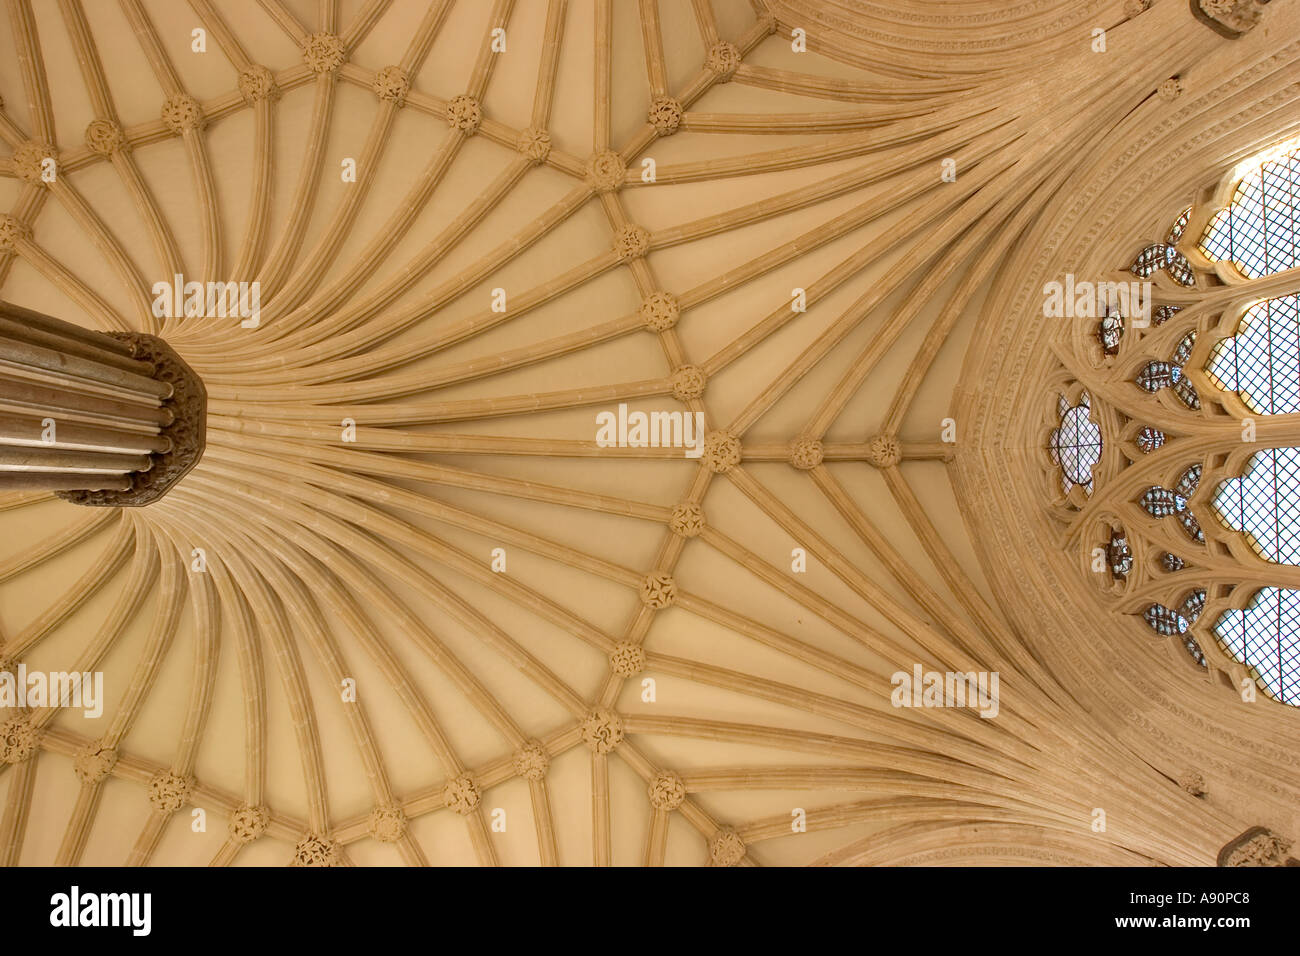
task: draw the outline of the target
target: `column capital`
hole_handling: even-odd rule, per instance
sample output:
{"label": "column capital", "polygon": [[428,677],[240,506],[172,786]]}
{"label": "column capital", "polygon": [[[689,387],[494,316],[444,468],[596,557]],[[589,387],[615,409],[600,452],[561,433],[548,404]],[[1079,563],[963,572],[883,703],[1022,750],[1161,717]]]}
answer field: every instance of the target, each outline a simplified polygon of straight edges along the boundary
{"label": "column capital", "polygon": [[162,405],[175,416],[159,433],[171,444],[168,450],[152,454],[153,466],[148,470],[130,474],[131,486],[128,490],[60,491],[58,497],[78,505],[113,507],[137,507],[147,505],[163,497],[201,459],[205,445],[207,393],[202,381],[167,343],[157,336],[131,332],[105,333],[130,346],[134,358],[150,363],[156,368],[155,379],[170,384],[174,392]]}

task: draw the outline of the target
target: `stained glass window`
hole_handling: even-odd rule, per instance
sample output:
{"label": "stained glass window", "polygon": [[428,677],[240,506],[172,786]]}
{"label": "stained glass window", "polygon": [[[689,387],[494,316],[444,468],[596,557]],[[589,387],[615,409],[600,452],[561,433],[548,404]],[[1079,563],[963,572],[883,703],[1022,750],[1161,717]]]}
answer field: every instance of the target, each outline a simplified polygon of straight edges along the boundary
{"label": "stained glass window", "polygon": [[[1174,640],[1202,669],[1216,666],[1207,660],[1207,624],[1223,652],[1249,669],[1264,693],[1284,703],[1300,707],[1300,591],[1267,586],[1254,593],[1249,607],[1197,621],[1206,608],[1207,592],[1196,572],[1199,551],[1188,558],[1163,549],[1149,552],[1149,532],[1139,525],[1134,539],[1125,530],[1112,528],[1106,554],[1113,581],[1127,581],[1143,561],[1193,586],[1163,603],[1142,602],[1138,609],[1149,628]],[[1205,496],[1221,524],[1244,535],[1258,554],[1271,563],[1300,566],[1300,449],[1265,449],[1250,456],[1240,475],[1198,492],[1204,470],[1191,453],[1170,486],[1143,483],[1136,491],[1136,504],[1163,524],[1174,523],[1197,545],[1206,544],[1206,533],[1194,510],[1203,514]],[[1300,233],[1300,147],[1293,143],[1256,165],[1236,186],[1230,206],[1214,215],[1196,245],[1209,260],[1234,262],[1242,275],[1253,279],[1300,267],[1297,243]],[[1209,380],[1220,389],[1238,394],[1252,415],[1300,414],[1300,282],[1278,288],[1279,297],[1251,304],[1229,339],[1215,342],[1203,366]],[[1201,412],[1203,400],[1188,374],[1198,332],[1189,326],[1168,352],[1150,354],[1131,369],[1132,395],[1170,393],[1187,409]],[[1196,287],[1198,275],[1182,251],[1198,238],[1188,231],[1195,209],[1186,208],[1162,239],[1149,238],[1128,269],[1143,280],[1163,273],[1185,287]],[[1145,423],[1132,432],[1138,451],[1151,456],[1167,446],[1165,431]],[[1107,315],[1098,323],[1096,335],[1107,355],[1118,355],[1125,327]],[[1151,325],[1158,327],[1175,320],[1181,306],[1155,306]],[[1062,410],[1062,427],[1054,437],[1066,435],[1067,416]]]}
{"label": "stained glass window", "polygon": [[1079,405],[1072,407],[1064,397],[1059,398],[1058,411],[1061,422],[1060,427],[1052,432],[1049,449],[1052,460],[1062,468],[1062,488],[1067,495],[1076,484],[1083,486],[1086,492],[1091,494],[1093,487],[1092,469],[1100,460],[1102,449],[1101,429],[1090,419],[1090,397],[1085,393],[1081,396]]}
{"label": "stained glass window", "polygon": [[1166,438],[1162,430],[1148,426],[1144,426],[1137,435],[1137,445],[1144,454],[1149,454],[1163,446]]}
{"label": "stained glass window", "polygon": [[1158,633],[1167,636],[1184,635],[1199,616],[1204,607],[1206,596],[1206,592],[1201,588],[1188,593],[1181,605],[1177,609],[1154,603],[1146,609],[1143,616],[1149,626]]}
{"label": "stained glass window", "polygon": [[1184,374],[1182,366],[1190,357],[1196,341],[1196,332],[1193,330],[1183,337],[1175,348],[1171,361],[1151,361],[1141,368],[1135,378],[1136,384],[1144,390],[1153,394],[1166,387],[1171,387],[1177,397],[1190,409],[1197,410],[1201,407],[1199,396],[1194,387]]}
{"label": "stained glass window", "polygon": [[1198,520],[1188,506],[1188,501],[1196,492],[1202,472],[1202,465],[1194,464],[1185,471],[1173,489],[1156,486],[1149,487],[1139,499],[1139,503],[1149,514],[1158,519],[1176,515],[1179,523],[1189,538],[1198,543],[1204,543],[1205,537]]}
{"label": "stained glass window", "polygon": [[[1300,266],[1296,241],[1300,230],[1300,149],[1264,163],[1241,181],[1230,207],[1220,212],[1208,226],[1199,247],[1209,259],[1233,261],[1242,274],[1253,279]],[[1300,412],[1300,296],[1292,294],[1257,303],[1245,313],[1234,337],[1216,343],[1205,370],[1219,388],[1237,393],[1252,412],[1271,415]],[[1241,477],[1222,481],[1212,503],[1223,524],[1244,534],[1257,553],[1272,563],[1300,565],[1300,448],[1277,448],[1257,452],[1247,462]],[[1213,627],[1224,652],[1252,670],[1258,685],[1279,702],[1300,706],[1300,591],[1270,587],[1258,590],[1247,609],[1226,611]]]}
{"label": "stained glass window", "polygon": [[1162,268],[1179,284],[1190,287],[1195,285],[1195,274],[1188,260],[1171,245],[1160,243],[1145,247],[1129,269],[1132,273],[1142,278],[1148,278]]}

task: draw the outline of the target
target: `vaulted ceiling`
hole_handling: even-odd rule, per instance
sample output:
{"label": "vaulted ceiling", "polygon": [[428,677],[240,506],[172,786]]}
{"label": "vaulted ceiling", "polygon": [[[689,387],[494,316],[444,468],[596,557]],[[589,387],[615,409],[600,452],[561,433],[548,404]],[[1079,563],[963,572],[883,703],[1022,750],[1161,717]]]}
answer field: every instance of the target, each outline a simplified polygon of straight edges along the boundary
{"label": "vaulted ceiling", "polygon": [[[1040,422],[1066,331],[1045,321],[1037,298],[1048,277],[1113,271],[1232,163],[1297,130],[1300,10],[1280,1],[1240,40],[1209,30],[1183,3],[660,0],[372,0],[10,1],[0,29],[0,298],[93,328],[161,334],[204,380],[209,398],[205,457],[164,500],[142,509],[81,508],[36,492],[0,497],[0,660],[39,671],[103,671],[103,716],[51,707],[8,719],[0,775],[0,860],[7,864],[809,864],[985,863],[1204,864],[1249,826],[1300,835],[1295,710],[1267,700],[1251,707],[1184,668],[1088,582],[1050,517]],[[154,317],[152,286],[174,277],[260,282],[261,320]],[[999,713],[893,706],[891,676],[922,670],[998,672]],[[600,447],[596,416],[619,408],[702,414],[705,449]]]}

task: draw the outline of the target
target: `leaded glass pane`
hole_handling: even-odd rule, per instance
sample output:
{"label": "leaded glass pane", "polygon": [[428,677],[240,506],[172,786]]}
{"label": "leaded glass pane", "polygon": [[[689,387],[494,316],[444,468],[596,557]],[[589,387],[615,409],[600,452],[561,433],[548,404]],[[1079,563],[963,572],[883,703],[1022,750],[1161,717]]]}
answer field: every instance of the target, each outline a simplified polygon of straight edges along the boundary
{"label": "leaded glass pane", "polygon": [[1285,414],[1300,411],[1300,296],[1291,295],[1260,302],[1244,314],[1235,336],[1217,343],[1205,370],[1220,388],[1237,393],[1252,411],[1262,414]]}
{"label": "leaded glass pane", "polygon": [[1061,467],[1063,474],[1063,490],[1068,494],[1074,484],[1082,485],[1089,494],[1092,488],[1092,469],[1099,462],[1102,451],[1102,441],[1100,429],[1089,417],[1089,405],[1085,396],[1079,405],[1071,408],[1067,403],[1062,403],[1063,411],[1060,427],[1052,432],[1050,449],[1053,460]]}
{"label": "leaded glass pane", "polygon": [[1220,645],[1227,654],[1254,671],[1257,682],[1272,697],[1286,704],[1300,705],[1300,591],[1270,587],[1261,589],[1245,610],[1230,610],[1221,616],[1214,629]]}
{"label": "leaded glass pane", "polygon": [[1269,562],[1300,565],[1300,448],[1278,448],[1258,452],[1250,458],[1242,477],[1226,479],[1218,487],[1213,502],[1214,509],[1225,526],[1243,532],[1257,552]]}
{"label": "leaded glass pane", "polygon": [[1245,276],[1252,278],[1284,271],[1300,264],[1297,254],[1297,238],[1300,233],[1300,150],[1295,150],[1282,157],[1265,163],[1241,181],[1231,205],[1216,215],[1207,228],[1200,242],[1200,251],[1210,259],[1232,261]]}

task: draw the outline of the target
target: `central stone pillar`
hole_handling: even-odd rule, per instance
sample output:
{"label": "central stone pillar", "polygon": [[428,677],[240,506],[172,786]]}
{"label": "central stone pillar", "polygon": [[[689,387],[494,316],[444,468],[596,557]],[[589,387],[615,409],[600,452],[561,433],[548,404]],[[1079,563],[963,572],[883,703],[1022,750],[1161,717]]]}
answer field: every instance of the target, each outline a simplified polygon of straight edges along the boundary
{"label": "central stone pillar", "polygon": [[199,378],[162,339],[141,333],[100,333],[37,312],[0,302],[0,490],[47,490],[75,504],[102,506],[143,506],[159,499],[200,460],[205,442],[206,392]]}

